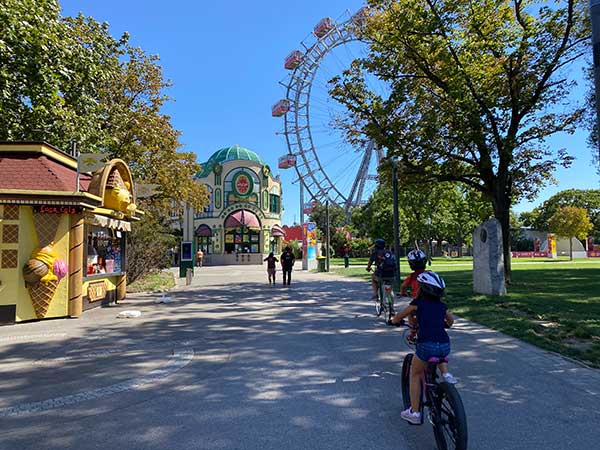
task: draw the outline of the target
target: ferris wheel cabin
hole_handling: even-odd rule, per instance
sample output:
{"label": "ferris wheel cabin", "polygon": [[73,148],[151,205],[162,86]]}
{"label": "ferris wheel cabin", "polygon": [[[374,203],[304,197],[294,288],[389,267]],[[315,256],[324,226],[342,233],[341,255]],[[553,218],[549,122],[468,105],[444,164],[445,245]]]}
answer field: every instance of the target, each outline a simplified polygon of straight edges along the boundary
{"label": "ferris wheel cabin", "polygon": [[304,55],[300,50],[295,50],[289,54],[285,59],[284,64],[284,68],[288,70],[293,70],[297,68],[301,63]]}
{"label": "ferris wheel cabin", "polygon": [[295,166],[296,164],[296,156],[291,154],[287,154],[279,158],[278,163],[278,167],[282,169],[287,169]]}
{"label": "ferris wheel cabin", "polygon": [[314,28],[313,33],[319,38],[325,36],[328,32],[334,28],[334,23],[332,18],[328,17],[326,17],[319,21],[317,25]]}
{"label": "ferris wheel cabin", "polygon": [[281,99],[283,100],[280,100],[272,106],[272,117],[280,117],[284,115],[288,112],[290,111],[290,101],[286,99]]}

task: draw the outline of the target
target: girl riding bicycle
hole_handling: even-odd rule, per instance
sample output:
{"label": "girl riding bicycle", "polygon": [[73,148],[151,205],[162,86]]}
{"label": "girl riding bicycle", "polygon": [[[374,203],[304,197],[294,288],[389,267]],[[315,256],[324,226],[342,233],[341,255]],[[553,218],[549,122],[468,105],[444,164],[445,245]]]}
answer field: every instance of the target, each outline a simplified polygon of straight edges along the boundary
{"label": "girl riding bicycle", "polygon": [[[390,319],[389,324],[397,324],[413,313],[417,313],[418,331],[418,337],[416,347],[416,356],[413,360],[410,377],[410,392],[411,406],[400,414],[402,418],[414,424],[421,424],[420,402],[421,394],[421,379],[430,357],[446,357],[450,352],[450,340],[445,328],[451,326],[454,320],[447,307],[441,300],[445,292],[445,283],[442,277],[431,271],[425,271],[417,276],[419,295],[403,310]],[[440,363],[439,367],[443,381],[454,384],[456,380],[448,371],[448,363]]]}
{"label": "girl riding bicycle", "polygon": [[[417,298],[419,290],[417,277],[426,270],[427,257],[424,252],[419,249],[413,249],[408,253],[407,258],[410,267],[412,271],[401,284],[399,295],[402,296],[407,296],[407,289],[410,289],[410,294],[413,299]],[[417,322],[416,315],[412,314],[408,318],[409,325],[411,329],[407,339],[409,343],[413,344],[416,342],[417,330]]]}

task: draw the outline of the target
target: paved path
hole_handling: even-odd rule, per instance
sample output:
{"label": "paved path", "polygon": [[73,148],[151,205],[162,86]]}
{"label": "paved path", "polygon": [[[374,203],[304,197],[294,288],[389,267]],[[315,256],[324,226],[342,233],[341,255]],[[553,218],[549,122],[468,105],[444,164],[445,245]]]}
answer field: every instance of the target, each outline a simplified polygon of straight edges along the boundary
{"label": "paved path", "polygon": [[[400,363],[407,350],[402,343],[401,330],[387,327],[373,316],[367,283],[331,275],[294,272],[294,284],[289,288],[267,286],[263,269],[245,266],[199,269],[192,285],[173,291],[171,304],[154,304],[156,294],[131,297],[125,304],[88,312],[79,319],[54,320],[0,328],[0,450],[38,449],[252,449],[403,449],[433,450],[431,426],[411,427],[401,421]],[[588,369],[480,326],[459,320],[451,335],[455,351],[451,363],[468,414],[471,450],[552,450],[597,448],[596,428],[600,420],[600,371]],[[115,319],[117,313],[125,309],[140,309],[144,315],[138,319]]]}

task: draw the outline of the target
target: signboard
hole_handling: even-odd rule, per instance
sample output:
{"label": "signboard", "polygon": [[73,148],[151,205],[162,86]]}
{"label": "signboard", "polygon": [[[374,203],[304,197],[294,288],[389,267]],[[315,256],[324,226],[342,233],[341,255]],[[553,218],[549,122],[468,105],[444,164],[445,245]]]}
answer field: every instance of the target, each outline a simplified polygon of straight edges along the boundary
{"label": "signboard", "polygon": [[96,282],[89,283],[87,291],[88,293],[88,298],[90,302],[100,301],[105,299],[107,294],[107,290],[105,281],[100,281]]}
{"label": "signboard", "polygon": [[306,258],[310,260],[316,258],[317,234],[317,228],[315,222],[310,222],[303,224],[303,249],[305,249]]}
{"label": "signboard", "polygon": [[551,258],[555,258],[557,257],[556,236],[556,235],[552,233],[548,233],[547,235],[548,247],[548,253]]}
{"label": "signboard", "polygon": [[193,253],[192,249],[193,247],[193,243],[191,242],[182,242],[181,245],[181,261],[193,261]]}
{"label": "signboard", "polygon": [[84,209],[80,206],[58,205],[33,205],[33,211],[37,213],[46,214],[67,214],[72,215],[81,213]]}
{"label": "signboard", "polygon": [[317,203],[316,201],[310,201],[312,202],[305,203],[303,209],[304,214],[310,214],[313,212],[314,208]]}
{"label": "signboard", "polygon": [[233,189],[235,194],[241,197],[247,197],[252,193],[253,189],[253,181],[250,175],[244,172],[240,172],[235,175],[232,181]]}

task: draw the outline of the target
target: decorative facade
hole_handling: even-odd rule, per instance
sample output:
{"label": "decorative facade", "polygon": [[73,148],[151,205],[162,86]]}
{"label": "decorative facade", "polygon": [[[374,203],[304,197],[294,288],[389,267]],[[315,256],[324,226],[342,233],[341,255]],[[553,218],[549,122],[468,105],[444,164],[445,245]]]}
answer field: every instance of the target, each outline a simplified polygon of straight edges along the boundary
{"label": "decorative facade", "polygon": [[197,182],[206,186],[210,195],[210,203],[204,211],[194,213],[194,230],[195,248],[203,251],[205,264],[219,265],[226,264],[261,264],[265,256],[270,252],[280,252],[284,233],[281,227],[281,219],[283,211],[281,182],[278,177],[273,177],[270,168],[261,157],[251,150],[236,145],[218,150],[202,166],[202,170],[196,176]]}

